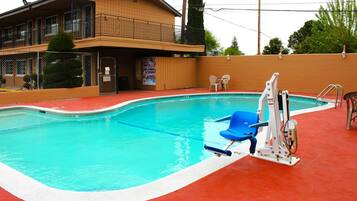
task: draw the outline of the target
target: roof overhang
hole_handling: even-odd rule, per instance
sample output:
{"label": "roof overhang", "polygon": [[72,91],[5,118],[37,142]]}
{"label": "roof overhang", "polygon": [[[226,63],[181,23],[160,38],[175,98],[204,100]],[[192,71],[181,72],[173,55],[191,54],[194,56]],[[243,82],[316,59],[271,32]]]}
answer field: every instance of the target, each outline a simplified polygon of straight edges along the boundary
{"label": "roof overhang", "polygon": [[164,0],[155,0],[161,4],[167,9],[173,13],[178,17],[181,17],[182,15],[181,13],[174,8]]}
{"label": "roof overhang", "polygon": [[38,1],[27,3],[29,4],[10,10],[0,14],[0,20],[1,20],[8,17],[25,12],[30,11],[30,10],[50,3],[55,1],[57,0],[38,0]]}
{"label": "roof overhang", "polygon": [[[156,50],[169,52],[176,53],[195,53],[204,52],[205,47],[201,45],[191,45],[181,44],[169,42],[165,42],[145,40],[133,39],[115,37],[103,36],[98,37],[85,39],[75,41],[75,49],[97,48],[100,47],[122,48],[135,49],[141,49],[149,51],[152,50]],[[35,52],[42,52],[47,50],[48,44],[40,44],[42,45],[37,45],[20,47],[7,49],[0,49],[0,56],[12,55],[28,53]]]}
{"label": "roof overhang", "polygon": [[[0,14],[0,20],[2,20],[4,19],[15,15],[24,13],[29,12],[33,9],[35,9],[49,4],[58,1],[63,2],[63,0],[36,0],[38,1],[31,2],[26,5],[10,10]],[[174,8],[164,0],[155,0],[153,1],[157,3],[160,5],[164,8],[171,12],[176,16],[180,17],[182,16],[181,13]],[[89,2],[95,2],[95,0],[86,0]]]}
{"label": "roof overhang", "polygon": [[[16,25],[16,23],[21,23],[29,19],[51,15],[53,15],[53,14],[55,10],[62,11],[66,11],[71,9],[71,0],[39,0],[28,4],[9,11],[0,14],[0,26],[5,26]],[[76,2],[80,4],[84,4],[93,1],[91,0],[76,0]]]}

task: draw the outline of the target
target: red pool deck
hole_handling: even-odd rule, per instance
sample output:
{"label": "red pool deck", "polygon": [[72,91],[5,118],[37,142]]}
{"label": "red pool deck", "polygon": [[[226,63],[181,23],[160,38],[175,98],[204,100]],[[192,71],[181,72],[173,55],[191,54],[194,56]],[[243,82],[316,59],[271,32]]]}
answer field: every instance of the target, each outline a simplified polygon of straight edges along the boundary
{"label": "red pool deck", "polygon": [[[302,159],[296,166],[290,167],[252,158],[248,156],[177,191],[156,199],[157,201],[174,200],[181,201],[213,200],[232,201],[240,200],[244,201],[257,200],[290,200],[294,201],[307,200],[315,201],[338,200],[357,200],[357,122],[355,122],[353,129],[349,131],[345,129],[346,113],[345,103],[342,108],[304,114],[292,117],[298,121],[299,149],[297,155]],[[155,92],[144,91],[128,92],[115,95],[100,97],[35,103],[30,105],[73,111],[74,110],[88,110],[104,108],[129,100],[153,96],[208,92],[201,89],[190,89],[188,90],[174,90]],[[19,200],[0,187],[0,201],[6,201]]]}

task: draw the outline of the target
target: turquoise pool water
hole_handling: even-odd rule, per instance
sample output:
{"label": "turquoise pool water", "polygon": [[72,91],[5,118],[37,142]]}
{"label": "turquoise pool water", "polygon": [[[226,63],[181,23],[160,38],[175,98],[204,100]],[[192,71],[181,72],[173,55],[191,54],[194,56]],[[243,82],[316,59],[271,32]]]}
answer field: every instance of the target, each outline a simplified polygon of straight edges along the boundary
{"label": "turquoise pool water", "polygon": [[[201,95],[158,99],[133,103],[117,110],[99,114],[80,116],[74,116],[45,113],[28,109],[19,109],[0,111],[0,161],[21,172],[49,186],[64,190],[85,191],[98,191],[122,189],[148,183],[178,171],[201,161],[211,156],[211,154],[203,150],[203,144],[222,146],[227,143],[217,133],[228,126],[224,123],[214,123],[215,119],[232,114],[235,111],[240,110],[256,112],[259,95]],[[291,109],[295,110],[316,107],[314,100],[304,98],[290,97]],[[325,104],[319,101],[318,105]]]}

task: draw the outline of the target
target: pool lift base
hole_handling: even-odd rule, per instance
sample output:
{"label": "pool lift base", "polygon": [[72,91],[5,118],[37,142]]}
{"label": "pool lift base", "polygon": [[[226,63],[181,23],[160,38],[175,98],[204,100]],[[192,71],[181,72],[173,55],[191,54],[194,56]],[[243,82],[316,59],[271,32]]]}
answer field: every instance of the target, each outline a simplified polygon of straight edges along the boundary
{"label": "pool lift base", "polygon": [[[288,91],[279,92],[277,86],[279,73],[274,73],[270,80],[266,82],[266,87],[259,100],[258,110],[257,113],[259,117],[259,123],[248,126],[251,127],[257,127],[261,133],[262,127],[267,126],[266,138],[264,148],[255,151],[256,145],[256,140],[253,145],[254,140],[251,140],[250,152],[252,157],[290,166],[293,166],[300,161],[300,158],[293,156],[297,149],[297,122],[290,119],[289,100]],[[223,149],[221,149],[205,145],[205,149],[214,153],[219,156],[223,155],[231,157],[232,153],[229,149],[236,141],[232,141]],[[269,114],[269,122],[263,122],[264,118],[264,105],[267,99],[268,104]],[[227,117],[218,121],[228,120]],[[282,111],[282,116],[280,112],[280,111]]]}
{"label": "pool lift base", "polygon": [[262,154],[261,151],[263,150],[260,150],[256,153],[251,155],[252,157],[264,160],[269,161],[286,165],[291,166],[293,166],[300,161],[300,158],[293,156],[282,157],[277,155],[271,154],[273,153],[267,154]]}

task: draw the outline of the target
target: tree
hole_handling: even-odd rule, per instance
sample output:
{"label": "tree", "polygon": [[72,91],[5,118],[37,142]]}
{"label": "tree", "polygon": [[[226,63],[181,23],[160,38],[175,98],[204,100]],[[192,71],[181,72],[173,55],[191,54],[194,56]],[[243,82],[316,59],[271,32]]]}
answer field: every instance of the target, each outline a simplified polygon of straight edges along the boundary
{"label": "tree", "polygon": [[342,51],[345,44],[346,48],[346,52],[357,52],[357,13],[355,12],[357,8],[356,0],[333,0],[327,4],[327,9],[321,6],[319,12],[317,16],[319,22],[318,26],[320,27],[315,26],[311,37],[308,41],[313,44],[311,52],[316,53],[337,53]]}
{"label": "tree", "polygon": [[[325,8],[321,6],[318,14],[317,15],[318,20],[311,23],[311,26],[305,23],[305,26],[295,33],[290,37],[289,44],[292,49],[294,49],[294,53],[338,53],[343,51],[343,47],[346,46],[346,52],[357,52],[357,13],[355,12],[357,8],[356,0],[331,0]],[[301,32],[301,37],[297,36],[297,32]]]}
{"label": "tree", "polygon": [[237,39],[234,35],[232,42],[232,45],[226,49],[224,51],[224,55],[244,55],[244,53],[243,53],[239,50],[238,41],[237,43]]}
{"label": "tree", "polygon": [[288,46],[290,48],[293,50],[293,53],[300,54],[305,53],[309,51],[310,48],[311,50],[309,43],[305,43],[307,38],[312,36],[313,32],[313,28],[315,25],[316,27],[318,22],[314,20],[310,20],[306,22],[305,22],[304,26],[299,29],[299,30],[295,32],[289,37]]}
{"label": "tree", "polygon": [[282,41],[278,38],[274,38],[270,40],[269,45],[265,46],[263,51],[263,55],[278,54],[281,52],[283,53],[281,54],[288,54],[289,52],[289,50],[282,45]]}
{"label": "tree", "polygon": [[185,35],[186,43],[194,45],[205,45],[205,35],[204,24],[204,20],[203,16],[204,8],[203,0],[189,0],[188,3],[189,7],[188,8],[188,20],[186,33]]}
{"label": "tree", "polygon": [[207,54],[216,55],[219,53],[220,44],[219,43],[215,36],[208,30],[205,30],[205,38],[206,48],[206,52]]}
{"label": "tree", "polygon": [[47,61],[47,65],[44,69],[44,88],[69,88],[78,87],[82,86],[83,82],[82,73],[82,65],[80,61],[73,52],[74,44],[72,36],[64,32],[60,32],[52,38],[49,43],[47,52],[45,56]]}

